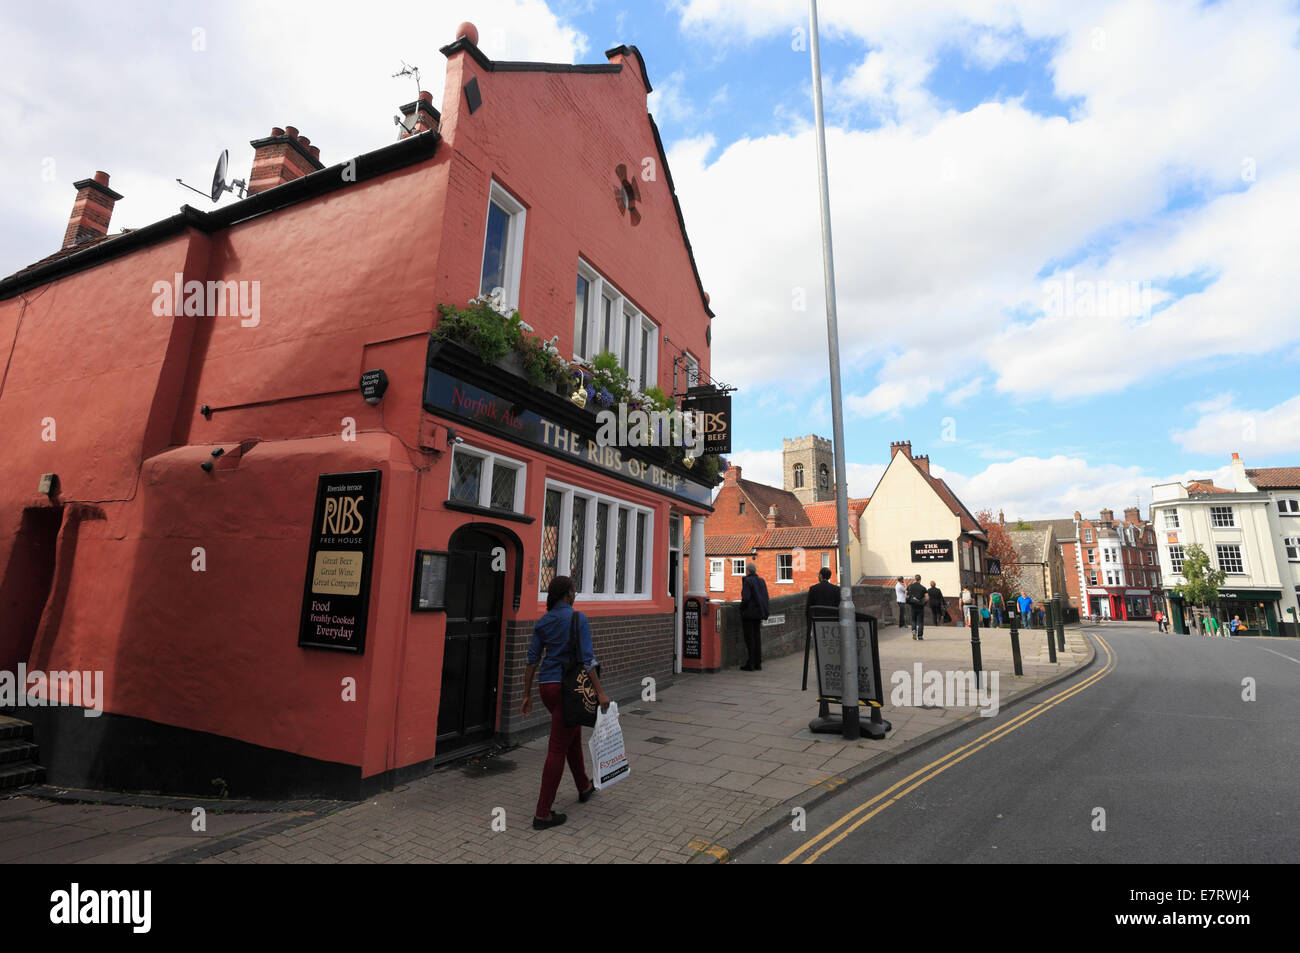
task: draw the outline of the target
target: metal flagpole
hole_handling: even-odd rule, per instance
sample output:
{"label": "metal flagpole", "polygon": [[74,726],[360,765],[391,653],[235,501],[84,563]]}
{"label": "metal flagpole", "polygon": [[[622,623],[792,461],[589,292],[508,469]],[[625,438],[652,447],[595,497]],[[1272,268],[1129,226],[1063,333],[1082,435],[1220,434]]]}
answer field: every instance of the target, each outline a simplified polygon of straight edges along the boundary
{"label": "metal flagpole", "polygon": [[841,595],[839,610],[839,625],[842,642],[842,735],[847,740],[859,739],[859,697],[855,607],[852,598],[852,580],[849,556],[849,532],[844,434],[841,392],[839,346],[822,91],[817,10],[816,0],[809,0],[811,61],[818,151],[822,241],[824,266],[836,489],[836,503]]}

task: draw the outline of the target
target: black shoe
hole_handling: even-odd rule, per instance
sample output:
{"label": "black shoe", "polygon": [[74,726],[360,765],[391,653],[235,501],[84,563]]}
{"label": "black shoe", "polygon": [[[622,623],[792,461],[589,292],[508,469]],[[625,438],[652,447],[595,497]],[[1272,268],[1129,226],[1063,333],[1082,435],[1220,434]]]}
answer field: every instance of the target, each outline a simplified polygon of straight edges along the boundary
{"label": "black shoe", "polygon": [[753,670],[756,671],[762,671],[761,664],[758,665],[754,666]]}
{"label": "black shoe", "polygon": [[596,789],[593,782],[587,791],[579,793],[579,799],[580,803],[585,803],[596,793]]}
{"label": "black shoe", "polygon": [[748,665],[744,665],[739,668],[740,671],[746,671],[746,672],[754,670],[752,666]]}
{"label": "black shoe", "polygon": [[542,830],[557,826],[564,824],[567,819],[565,814],[553,811],[550,820],[545,820],[535,817],[533,818],[533,830]]}

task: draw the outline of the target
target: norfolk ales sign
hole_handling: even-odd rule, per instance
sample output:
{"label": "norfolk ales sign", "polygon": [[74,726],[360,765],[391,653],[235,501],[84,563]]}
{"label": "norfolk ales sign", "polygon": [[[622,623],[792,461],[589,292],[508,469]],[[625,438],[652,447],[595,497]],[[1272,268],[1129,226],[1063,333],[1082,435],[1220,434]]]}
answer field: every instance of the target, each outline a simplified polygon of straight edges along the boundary
{"label": "norfolk ales sign", "polygon": [[298,646],[334,649],[361,654],[364,649],[381,478],[381,470],[319,475],[300,622]]}

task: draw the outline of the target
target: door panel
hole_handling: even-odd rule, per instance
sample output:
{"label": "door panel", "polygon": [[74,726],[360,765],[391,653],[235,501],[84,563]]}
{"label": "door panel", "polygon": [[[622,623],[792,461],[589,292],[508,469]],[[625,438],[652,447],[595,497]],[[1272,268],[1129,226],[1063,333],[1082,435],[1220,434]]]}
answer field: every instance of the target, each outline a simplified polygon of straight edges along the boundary
{"label": "door panel", "polygon": [[495,728],[504,573],[493,571],[491,550],[498,545],[492,537],[476,531],[459,531],[453,538],[449,548],[447,598],[447,621],[437,739],[439,756],[462,746],[484,740],[494,734]]}

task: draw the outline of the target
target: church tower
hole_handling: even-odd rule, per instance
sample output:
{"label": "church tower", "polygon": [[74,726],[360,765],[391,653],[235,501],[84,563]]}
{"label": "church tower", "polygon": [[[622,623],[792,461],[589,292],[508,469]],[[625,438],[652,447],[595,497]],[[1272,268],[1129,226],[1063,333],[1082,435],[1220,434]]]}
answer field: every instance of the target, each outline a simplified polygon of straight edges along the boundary
{"label": "church tower", "polygon": [[834,460],[831,440],[814,435],[783,439],[783,488],[793,493],[800,502],[806,504],[834,499]]}

